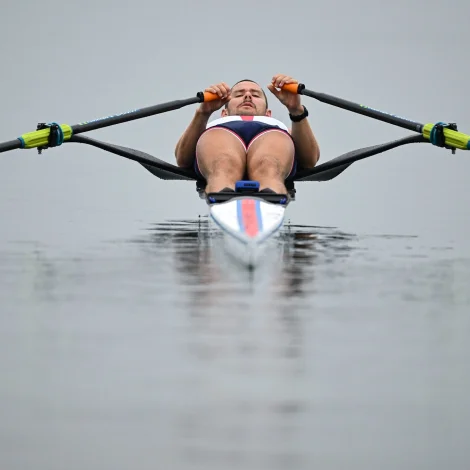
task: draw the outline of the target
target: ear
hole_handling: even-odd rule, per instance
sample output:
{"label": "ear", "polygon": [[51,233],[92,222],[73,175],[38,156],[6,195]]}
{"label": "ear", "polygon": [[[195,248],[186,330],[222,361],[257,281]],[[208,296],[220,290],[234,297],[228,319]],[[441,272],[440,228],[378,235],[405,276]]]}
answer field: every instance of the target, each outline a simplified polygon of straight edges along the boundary
{"label": "ear", "polygon": [[221,112],[221,116],[224,117],[228,116],[228,113],[226,108],[224,107]]}
{"label": "ear", "polygon": [[267,117],[271,117],[272,115],[272,114],[271,110],[267,109],[265,114]]}

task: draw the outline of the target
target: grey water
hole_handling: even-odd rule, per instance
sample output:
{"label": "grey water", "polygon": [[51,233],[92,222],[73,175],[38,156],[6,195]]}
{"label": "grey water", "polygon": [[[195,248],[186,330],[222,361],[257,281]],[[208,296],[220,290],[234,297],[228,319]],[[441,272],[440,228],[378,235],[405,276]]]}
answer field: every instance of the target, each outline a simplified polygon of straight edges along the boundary
{"label": "grey water", "polygon": [[[111,205],[76,205],[77,214],[59,211],[60,200],[50,200],[49,210],[58,217],[44,216],[43,223],[26,224],[30,194],[2,200],[3,221],[0,242],[0,468],[5,469],[235,469],[339,469],[350,468],[469,469],[470,397],[469,344],[470,322],[470,257],[465,243],[437,242],[412,233],[353,233],[334,227],[287,223],[277,247],[281,259],[252,274],[236,266],[215,249],[204,214],[186,219],[152,218],[136,221],[127,211],[112,213]],[[109,220],[119,217],[122,223],[120,231]]]}

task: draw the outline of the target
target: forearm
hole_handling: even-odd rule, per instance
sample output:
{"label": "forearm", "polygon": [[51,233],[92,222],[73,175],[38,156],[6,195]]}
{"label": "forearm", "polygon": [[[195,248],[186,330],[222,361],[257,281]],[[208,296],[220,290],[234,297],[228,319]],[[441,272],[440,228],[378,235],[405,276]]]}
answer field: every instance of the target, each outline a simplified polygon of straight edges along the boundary
{"label": "forearm", "polygon": [[189,125],[177,143],[175,150],[175,155],[178,166],[187,168],[193,166],[194,157],[196,150],[197,141],[204,131],[205,131],[210,115],[203,113],[198,109]]}
{"label": "forearm", "polygon": [[[298,122],[292,122],[291,135],[294,141],[296,148],[296,155],[300,166],[304,168],[313,168],[317,163],[320,157],[320,151],[318,143],[307,119],[307,117]],[[291,112],[293,114],[301,114],[303,111],[303,107],[301,111]]]}

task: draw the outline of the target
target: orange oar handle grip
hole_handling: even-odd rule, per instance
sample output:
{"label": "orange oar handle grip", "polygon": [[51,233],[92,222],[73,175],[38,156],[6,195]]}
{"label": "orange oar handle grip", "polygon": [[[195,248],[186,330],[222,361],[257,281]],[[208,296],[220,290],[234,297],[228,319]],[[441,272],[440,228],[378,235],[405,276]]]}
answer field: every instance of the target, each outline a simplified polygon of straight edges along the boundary
{"label": "orange oar handle grip", "polygon": [[[294,83],[290,83],[292,84],[287,84],[283,85],[282,89],[290,92],[296,94],[301,94],[302,91],[305,87],[306,86],[300,83],[296,84]],[[209,92],[199,92],[197,95],[201,103],[202,102],[208,102],[213,101],[219,99],[219,95]]]}
{"label": "orange oar handle grip", "polygon": [[209,92],[199,92],[197,95],[201,103],[202,102],[206,102],[213,101],[219,99],[219,96],[216,94]]}
{"label": "orange oar handle grip", "polygon": [[289,83],[291,84],[286,84],[281,87],[282,90],[288,91],[295,94],[301,94],[302,90],[306,87],[303,84],[299,83],[298,84],[294,83]]}

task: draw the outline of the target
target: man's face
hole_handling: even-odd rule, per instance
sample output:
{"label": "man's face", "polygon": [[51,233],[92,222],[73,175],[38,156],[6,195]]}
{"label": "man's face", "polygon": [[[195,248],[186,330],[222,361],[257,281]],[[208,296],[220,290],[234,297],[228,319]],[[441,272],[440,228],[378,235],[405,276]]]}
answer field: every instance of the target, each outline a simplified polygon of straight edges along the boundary
{"label": "man's face", "polygon": [[245,81],[236,84],[231,90],[231,98],[226,109],[223,109],[222,116],[237,115],[259,116],[270,115],[270,111],[266,109],[266,101],[261,88],[258,84],[249,81]]}

